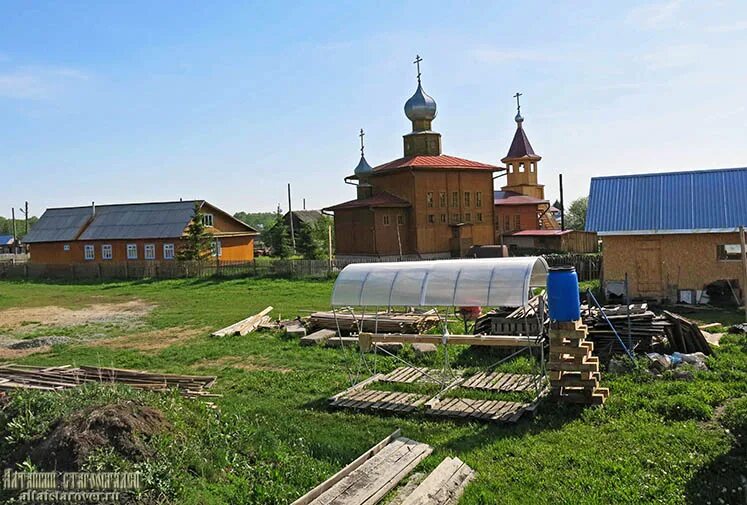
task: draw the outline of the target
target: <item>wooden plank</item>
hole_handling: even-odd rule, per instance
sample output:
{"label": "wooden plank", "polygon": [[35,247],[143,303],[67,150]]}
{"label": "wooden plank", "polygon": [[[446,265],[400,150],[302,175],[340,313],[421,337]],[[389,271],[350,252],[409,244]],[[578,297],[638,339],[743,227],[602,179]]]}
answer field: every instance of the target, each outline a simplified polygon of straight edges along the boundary
{"label": "wooden plank", "polygon": [[[478,335],[448,335],[447,344],[456,345],[494,346],[501,347],[539,347],[543,345],[543,341],[534,337],[506,336],[488,335],[484,336]],[[371,344],[376,343],[429,343],[438,345],[443,342],[442,336],[429,334],[411,334],[393,333],[389,334],[364,332],[360,334],[360,342],[362,351],[367,351]]]}
{"label": "wooden plank", "polygon": [[363,388],[369,384],[376,382],[380,380],[384,377],[383,374],[378,373],[360,382],[353,385],[342,392],[337,394],[333,396],[329,399],[330,402],[335,400],[339,397],[344,396],[352,392]]}
{"label": "wooden plank", "polygon": [[326,329],[321,329],[317,331],[301,338],[300,341],[300,345],[304,346],[308,346],[323,345],[330,339],[336,336],[336,332],[332,330]]}
{"label": "wooden plank", "polygon": [[390,435],[375,445],[341,470],[325,481],[292,503],[292,505],[307,505],[314,499],[338,482],[344,477],[359,467],[365,462],[381,451],[381,449],[399,437],[401,432],[398,428]]}
{"label": "wooden plank", "polygon": [[445,458],[420,484],[415,490],[405,498],[401,505],[456,505],[468,484],[475,477],[475,472],[458,458]]}

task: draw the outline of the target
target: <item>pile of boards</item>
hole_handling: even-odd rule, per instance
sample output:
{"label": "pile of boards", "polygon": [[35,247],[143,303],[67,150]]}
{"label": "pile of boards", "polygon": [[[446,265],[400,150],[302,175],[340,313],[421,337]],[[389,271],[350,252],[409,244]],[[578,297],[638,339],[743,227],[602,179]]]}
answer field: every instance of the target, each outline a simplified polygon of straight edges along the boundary
{"label": "pile of boards", "polygon": [[382,312],[367,314],[357,314],[351,311],[341,310],[336,313],[330,312],[313,312],[308,319],[308,324],[311,330],[325,329],[337,331],[338,327],[341,333],[346,334],[354,332],[399,333],[423,333],[439,324],[439,316],[432,310],[424,312]]}
{"label": "pile of boards", "polygon": [[178,389],[185,397],[197,397],[218,396],[205,391],[215,383],[217,377],[211,376],[197,376],[153,373],[133,370],[82,366],[76,367],[68,365],[49,367],[39,367],[9,363],[0,365],[0,390],[29,389],[53,391],[77,387],[86,383],[109,383],[124,384],[134,388],[152,391],[166,391],[170,389]]}
{"label": "pile of boards", "polygon": [[653,343],[662,341],[667,334],[667,330],[670,324],[664,316],[657,315],[649,309],[646,303],[639,304],[604,306],[601,311],[597,307],[581,305],[582,322],[588,327],[588,339],[595,343],[595,354],[604,357],[624,352],[609,323],[611,323],[615,330],[627,347],[639,352],[649,352],[652,348]]}
{"label": "pile of boards", "polygon": [[[425,458],[433,452],[431,446],[400,436],[400,429],[396,431],[360,456],[337,473],[297,500],[291,505],[373,505],[382,501],[389,492],[395,487]],[[417,486],[404,485],[392,503],[400,505],[456,505],[466,486],[474,477],[474,470],[457,458],[445,458],[440,465]]]}
{"label": "pile of boards", "polygon": [[220,337],[237,335],[242,336],[246,335],[254,331],[263,325],[267,325],[272,320],[268,314],[273,310],[273,306],[269,306],[262,311],[258,313],[212,333],[211,335],[215,337]]}
{"label": "pile of boards", "polygon": [[[527,304],[510,312],[506,311],[494,310],[483,315],[476,321],[474,329],[474,334],[511,335],[538,335],[540,332],[540,325],[544,325],[548,319],[546,296],[544,292],[531,298]],[[541,318],[538,314],[539,310],[544,311]],[[540,303],[540,298],[542,298],[543,303]]]}
{"label": "pile of boards", "polygon": [[705,336],[697,324],[682,316],[664,310],[663,314],[669,322],[668,337],[672,350],[687,354],[688,353],[701,352],[707,355],[712,353],[711,347]]}

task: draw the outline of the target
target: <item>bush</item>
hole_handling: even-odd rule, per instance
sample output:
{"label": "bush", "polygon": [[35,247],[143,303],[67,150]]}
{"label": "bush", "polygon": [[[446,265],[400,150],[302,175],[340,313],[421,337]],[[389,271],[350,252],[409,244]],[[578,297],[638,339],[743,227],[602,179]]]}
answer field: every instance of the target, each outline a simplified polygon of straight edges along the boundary
{"label": "bush", "polygon": [[743,397],[731,401],[726,404],[722,419],[724,426],[730,430],[741,443],[747,442],[747,397]]}

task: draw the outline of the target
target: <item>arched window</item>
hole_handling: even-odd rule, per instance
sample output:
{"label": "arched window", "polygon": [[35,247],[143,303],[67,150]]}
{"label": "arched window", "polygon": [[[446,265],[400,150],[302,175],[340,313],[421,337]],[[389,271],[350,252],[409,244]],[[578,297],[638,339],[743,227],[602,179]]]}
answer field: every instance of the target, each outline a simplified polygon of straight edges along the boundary
{"label": "arched window", "polygon": [[524,173],[525,171],[525,165],[523,162],[519,164],[519,171],[520,173]]}

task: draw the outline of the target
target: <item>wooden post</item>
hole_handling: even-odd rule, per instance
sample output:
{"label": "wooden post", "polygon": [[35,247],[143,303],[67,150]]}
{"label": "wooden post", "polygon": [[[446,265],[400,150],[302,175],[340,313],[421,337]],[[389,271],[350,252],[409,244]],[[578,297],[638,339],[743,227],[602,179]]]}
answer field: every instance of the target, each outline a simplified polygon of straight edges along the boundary
{"label": "wooden post", "polygon": [[16,208],[12,207],[12,226],[13,242],[13,246],[12,251],[14,255],[14,260],[15,258],[15,254],[17,251],[17,237],[16,226],[15,213],[15,209]]}
{"label": "wooden post", "polygon": [[561,210],[561,231],[565,231],[565,209],[563,191],[563,183],[562,174],[559,174],[559,186]]}
{"label": "wooden post", "polygon": [[328,259],[329,269],[330,273],[332,271],[333,261],[332,235],[332,229],[331,225],[328,225]]}
{"label": "wooden post", "polygon": [[742,302],[744,306],[745,316],[745,320],[747,323],[747,248],[745,234],[745,230],[744,226],[740,226],[741,255],[743,267],[743,275],[742,298]]}
{"label": "wooden post", "polygon": [[292,246],[295,255],[296,249],[296,243],[295,239],[294,226],[292,210],[291,195],[291,186],[289,182],[287,186],[288,190],[288,209],[290,224],[290,231],[292,242]]}

